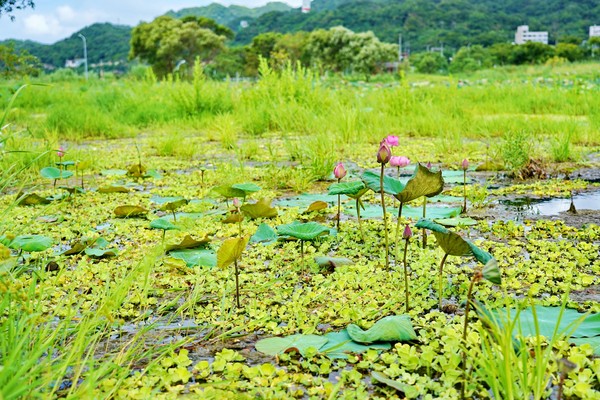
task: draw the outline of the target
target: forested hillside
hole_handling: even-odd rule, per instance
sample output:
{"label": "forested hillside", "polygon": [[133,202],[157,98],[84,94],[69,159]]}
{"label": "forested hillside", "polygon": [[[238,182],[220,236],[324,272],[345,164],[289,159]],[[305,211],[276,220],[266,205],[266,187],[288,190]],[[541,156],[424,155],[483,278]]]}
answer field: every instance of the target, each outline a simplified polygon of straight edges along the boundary
{"label": "forested hillside", "polygon": [[214,3],[204,7],[199,7],[185,8],[178,11],[171,11],[165,14],[175,18],[181,18],[187,16],[200,16],[212,19],[218,23],[224,25],[231,25],[242,19],[255,19],[266,13],[273,12],[286,12],[292,9],[287,3],[279,2],[271,2],[261,7],[252,8],[236,5],[231,5],[227,7],[220,4]]}

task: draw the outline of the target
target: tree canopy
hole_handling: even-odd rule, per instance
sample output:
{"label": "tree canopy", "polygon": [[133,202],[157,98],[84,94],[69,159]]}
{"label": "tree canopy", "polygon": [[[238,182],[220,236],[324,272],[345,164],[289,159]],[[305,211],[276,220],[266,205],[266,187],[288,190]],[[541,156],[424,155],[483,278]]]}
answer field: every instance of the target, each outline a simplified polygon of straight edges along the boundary
{"label": "tree canopy", "polygon": [[12,14],[15,10],[22,9],[29,7],[34,7],[34,2],[31,0],[0,0],[0,16],[5,15],[3,14],[9,15],[12,20],[14,17]]}
{"label": "tree canopy", "polygon": [[173,18],[169,16],[162,16],[149,23],[142,23],[133,29],[131,40],[130,59],[138,58],[149,63],[152,67],[157,76],[164,76],[174,71],[178,64],[184,61],[188,66],[192,66],[197,58],[204,63],[210,62],[224,47],[224,43],[230,31],[229,29],[204,18],[187,17],[182,20]]}

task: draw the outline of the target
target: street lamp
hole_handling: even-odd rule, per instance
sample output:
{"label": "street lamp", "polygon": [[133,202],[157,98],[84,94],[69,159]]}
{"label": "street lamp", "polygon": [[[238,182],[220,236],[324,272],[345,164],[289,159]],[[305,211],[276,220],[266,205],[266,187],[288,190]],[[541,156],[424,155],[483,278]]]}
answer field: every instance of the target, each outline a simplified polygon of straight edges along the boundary
{"label": "street lamp", "polygon": [[83,43],[84,55],[85,77],[87,81],[88,78],[88,69],[87,50],[86,37],[82,34],[78,34],[78,36],[82,39]]}

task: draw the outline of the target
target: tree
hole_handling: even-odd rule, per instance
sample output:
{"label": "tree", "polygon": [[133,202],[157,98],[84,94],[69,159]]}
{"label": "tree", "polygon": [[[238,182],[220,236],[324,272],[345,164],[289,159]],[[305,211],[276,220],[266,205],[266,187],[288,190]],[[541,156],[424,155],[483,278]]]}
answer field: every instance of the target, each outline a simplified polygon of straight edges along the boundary
{"label": "tree", "polygon": [[16,51],[12,45],[0,45],[0,77],[8,79],[9,78],[17,78],[25,76],[38,76],[41,70],[41,66],[38,59],[24,50],[20,51]]}
{"label": "tree", "polygon": [[562,43],[559,42],[555,48],[555,52],[556,56],[567,59],[571,62],[579,61],[583,59],[585,54],[583,49],[576,44]]}
{"label": "tree", "polygon": [[174,71],[179,62],[185,61],[188,67],[192,67],[198,57],[202,63],[208,63],[223,49],[226,37],[218,34],[212,30],[200,26],[198,19],[181,20],[166,16],[162,16],[149,23],[142,23],[133,29],[131,41],[130,59],[138,58],[149,63],[157,76],[162,77]]}
{"label": "tree", "polygon": [[29,7],[33,8],[35,3],[31,0],[0,0],[0,17],[4,14],[8,14],[13,21],[15,17],[11,14],[16,10],[23,9]]}
{"label": "tree", "polygon": [[427,74],[441,73],[445,72],[448,64],[446,58],[439,53],[435,52],[425,52],[421,53],[418,53],[411,55],[410,60],[411,64],[415,66],[416,70],[421,73],[429,73]]}
{"label": "tree", "polygon": [[489,51],[480,45],[473,45],[475,46],[461,47],[459,50],[454,56],[449,68],[450,72],[473,72],[477,70],[491,67],[493,64]]}

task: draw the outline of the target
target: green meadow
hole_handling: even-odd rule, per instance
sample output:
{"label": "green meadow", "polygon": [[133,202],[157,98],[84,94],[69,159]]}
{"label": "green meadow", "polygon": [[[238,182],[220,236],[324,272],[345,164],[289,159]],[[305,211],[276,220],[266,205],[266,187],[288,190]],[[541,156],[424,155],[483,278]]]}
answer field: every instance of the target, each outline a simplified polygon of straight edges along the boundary
{"label": "green meadow", "polygon": [[[321,76],[300,67],[274,71],[263,63],[257,81],[213,81],[197,68],[191,80],[159,79],[142,67],[123,77],[83,78],[62,73],[25,81],[0,81],[0,394],[0,399],[35,398],[131,398],[526,399],[600,399],[600,195],[600,70],[596,64],[496,68],[458,76],[382,75],[368,82],[337,76]],[[387,155],[408,157],[409,165],[391,166]],[[567,203],[547,212],[540,205]]]}

